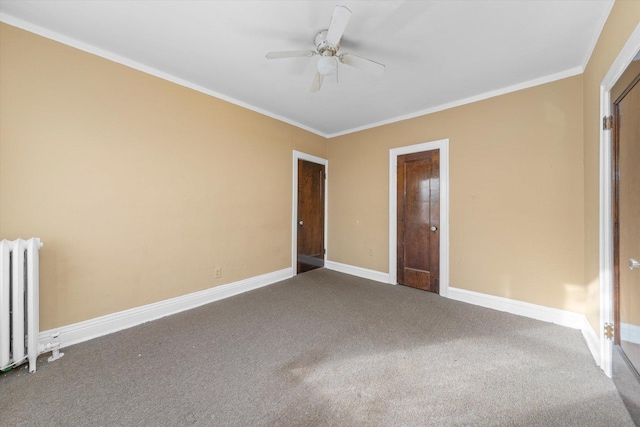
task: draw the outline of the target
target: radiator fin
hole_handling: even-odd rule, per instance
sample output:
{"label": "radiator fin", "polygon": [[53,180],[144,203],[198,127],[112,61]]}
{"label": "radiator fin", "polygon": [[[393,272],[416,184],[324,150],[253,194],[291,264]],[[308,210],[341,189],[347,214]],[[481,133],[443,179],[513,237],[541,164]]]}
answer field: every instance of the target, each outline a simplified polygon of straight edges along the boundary
{"label": "radiator fin", "polygon": [[30,373],[36,371],[36,359],[39,353],[38,343],[39,323],[39,250],[42,245],[38,238],[32,238],[27,241],[20,239],[12,241],[4,240],[0,241],[0,370],[5,370],[23,363],[28,360]]}

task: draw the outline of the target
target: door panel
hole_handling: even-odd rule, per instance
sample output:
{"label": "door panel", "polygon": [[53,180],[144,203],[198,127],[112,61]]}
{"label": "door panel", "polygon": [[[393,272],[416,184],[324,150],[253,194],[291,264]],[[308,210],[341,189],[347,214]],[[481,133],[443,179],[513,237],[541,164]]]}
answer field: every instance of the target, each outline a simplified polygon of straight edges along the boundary
{"label": "door panel", "polygon": [[398,283],[409,286],[433,292],[439,292],[439,176],[439,150],[429,151],[398,156],[397,162],[398,170],[397,174],[398,192],[397,208],[398,216],[398,269],[397,273]]}
{"label": "door panel", "polygon": [[302,273],[324,266],[324,215],[325,169],[324,165],[298,159],[298,197],[297,256],[297,273]]}
{"label": "door panel", "polygon": [[640,88],[638,67],[630,67],[631,75],[627,74],[622,81],[625,85],[615,87],[613,94],[617,88],[620,92],[613,105],[614,117],[614,297],[615,341],[618,350],[634,375],[640,382],[640,319],[640,265],[633,267],[633,260],[640,261]]}

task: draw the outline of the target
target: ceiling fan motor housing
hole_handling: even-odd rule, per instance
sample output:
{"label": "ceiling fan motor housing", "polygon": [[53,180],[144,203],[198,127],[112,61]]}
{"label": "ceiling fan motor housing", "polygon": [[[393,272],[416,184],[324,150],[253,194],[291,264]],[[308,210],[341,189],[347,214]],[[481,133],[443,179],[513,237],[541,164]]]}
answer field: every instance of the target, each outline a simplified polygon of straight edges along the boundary
{"label": "ceiling fan motor housing", "polygon": [[323,56],[335,56],[340,46],[340,42],[336,45],[331,44],[326,40],[327,36],[328,30],[325,29],[316,34],[314,41],[315,46],[318,53]]}
{"label": "ceiling fan motor housing", "polygon": [[321,30],[314,36],[314,42],[315,50],[303,50],[293,51],[271,52],[267,53],[266,58],[271,59],[283,58],[320,56],[316,65],[317,71],[311,88],[311,92],[316,92],[321,88],[324,77],[334,74],[336,75],[336,82],[338,77],[338,67],[339,63],[345,64],[352,67],[363,69],[375,75],[382,75],[385,67],[384,65],[368,59],[352,54],[347,53],[337,54],[340,48],[342,37],[349,20],[352,13],[347,7],[338,5],[334,9],[328,29]]}

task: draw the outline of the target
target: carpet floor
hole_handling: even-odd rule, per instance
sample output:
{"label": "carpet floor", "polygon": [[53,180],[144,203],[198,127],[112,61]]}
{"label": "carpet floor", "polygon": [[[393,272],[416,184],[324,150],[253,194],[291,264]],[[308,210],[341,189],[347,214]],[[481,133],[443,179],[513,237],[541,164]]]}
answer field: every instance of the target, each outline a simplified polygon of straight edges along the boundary
{"label": "carpet floor", "polygon": [[0,425],[132,426],[504,426],[634,426],[612,381],[596,366],[579,331],[442,298],[437,295],[405,287],[382,284],[323,269],[302,274],[285,281],[64,349],[65,357],[50,364],[43,355],[38,361],[38,372],[29,375],[25,366],[0,375]]}

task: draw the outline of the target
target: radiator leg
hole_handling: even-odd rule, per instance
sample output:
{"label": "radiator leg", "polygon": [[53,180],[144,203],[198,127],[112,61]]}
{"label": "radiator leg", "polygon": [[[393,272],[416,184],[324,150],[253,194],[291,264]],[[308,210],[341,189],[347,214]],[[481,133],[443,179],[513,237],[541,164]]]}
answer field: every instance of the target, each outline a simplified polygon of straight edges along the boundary
{"label": "radiator leg", "polygon": [[36,372],[36,365],[37,353],[32,355],[30,351],[29,353],[28,360],[29,372],[32,373]]}

